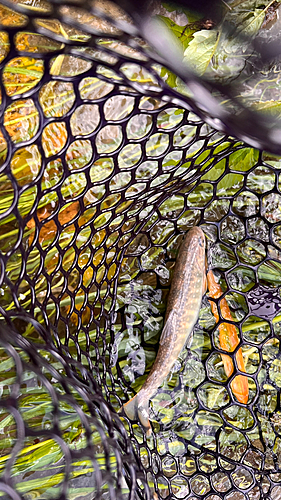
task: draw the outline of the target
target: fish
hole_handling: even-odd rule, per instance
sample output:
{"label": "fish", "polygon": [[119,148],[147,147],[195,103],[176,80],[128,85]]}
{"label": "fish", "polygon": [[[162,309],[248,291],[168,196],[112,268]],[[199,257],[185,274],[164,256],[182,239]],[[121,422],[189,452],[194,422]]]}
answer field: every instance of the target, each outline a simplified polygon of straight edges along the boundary
{"label": "fish", "polygon": [[139,420],[145,431],[148,438],[152,432],[149,416],[149,401],[153,397],[168,375],[184,347],[191,345],[194,326],[198,319],[203,295],[206,290],[206,282],[205,237],[202,229],[196,226],[189,230],[180,247],[168,299],[164,325],[160,338],[158,353],[152,368],[144,384],[138,393],[120,408],[119,413],[123,409],[129,420]]}

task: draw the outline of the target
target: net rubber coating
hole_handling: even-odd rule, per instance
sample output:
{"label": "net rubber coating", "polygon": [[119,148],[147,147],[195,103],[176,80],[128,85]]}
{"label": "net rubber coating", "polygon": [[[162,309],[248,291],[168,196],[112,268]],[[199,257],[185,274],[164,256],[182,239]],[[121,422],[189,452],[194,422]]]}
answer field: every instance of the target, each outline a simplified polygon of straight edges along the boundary
{"label": "net rubber coating", "polygon": [[[212,129],[193,112],[189,101],[169,89],[160,76],[163,70],[129,17],[113,4],[82,2],[50,2],[40,0],[33,3],[0,1],[1,118],[0,145],[0,288],[1,331],[0,336],[0,494],[3,499],[101,500],[126,499],[278,500],[281,496],[281,442],[280,271],[281,229],[280,158],[253,149]],[[139,390],[150,370],[157,351],[176,255],[183,235],[194,225],[200,226],[206,235],[208,264],[223,293],[215,299],[205,295],[190,347],[185,349],[168,379],[150,404],[152,436],[148,439],[140,425],[115,412]],[[246,404],[238,400],[234,391],[240,376],[247,377],[248,393]],[[232,333],[232,345],[222,343],[222,330]],[[218,323],[215,318],[213,301],[217,305]]]}

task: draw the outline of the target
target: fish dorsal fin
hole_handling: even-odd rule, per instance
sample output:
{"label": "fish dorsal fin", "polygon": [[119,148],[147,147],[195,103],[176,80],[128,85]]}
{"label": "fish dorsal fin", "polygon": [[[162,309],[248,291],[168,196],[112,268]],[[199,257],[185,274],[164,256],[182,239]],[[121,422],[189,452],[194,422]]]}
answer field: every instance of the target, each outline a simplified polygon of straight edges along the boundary
{"label": "fish dorsal fin", "polygon": [[168,340],[169,342],[169,337],[173,336],[176,332],[177,313],[173,310],[172,310],[169,315],[166,321],[161,334],[160,341],[160,345],[164,345]]}

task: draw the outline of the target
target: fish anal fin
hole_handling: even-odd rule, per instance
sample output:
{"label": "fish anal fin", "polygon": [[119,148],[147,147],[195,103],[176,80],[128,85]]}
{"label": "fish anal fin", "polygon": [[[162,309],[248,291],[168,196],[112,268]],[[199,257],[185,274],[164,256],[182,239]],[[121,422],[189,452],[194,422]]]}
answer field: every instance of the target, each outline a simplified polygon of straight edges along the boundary
{"label": "fish anal fin", "polygon": [[174,310],[172,310],[169,315],[166,321],[161,334],[160,341],[160,345],[164,345],[169,339],[169,338],[175,334],[176,330],[176,321],[177,315]]}
{"label": "fish anal fin", "polygon": [[152,430],[151,425],[149,420],[148,403],[149,403],[147,400],[147,402],[140,404],[138,408],[138,417],[146,433],[147,438],[148,437],[152,434]]}

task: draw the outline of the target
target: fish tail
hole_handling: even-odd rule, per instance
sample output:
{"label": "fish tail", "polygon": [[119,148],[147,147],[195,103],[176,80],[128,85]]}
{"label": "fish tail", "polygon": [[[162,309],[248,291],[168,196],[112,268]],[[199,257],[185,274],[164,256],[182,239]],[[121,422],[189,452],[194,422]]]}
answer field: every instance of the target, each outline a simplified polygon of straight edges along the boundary
{"label": "fish tail", "polygon": [[149,421],[148,406],[148,400],[147,403],[140,402],[138,393],[133,398],[123,405],[121,409],[123,408],[125,413],[130,420],[139,420],[146,432],[147,437],[151,436],[152,429]]}

